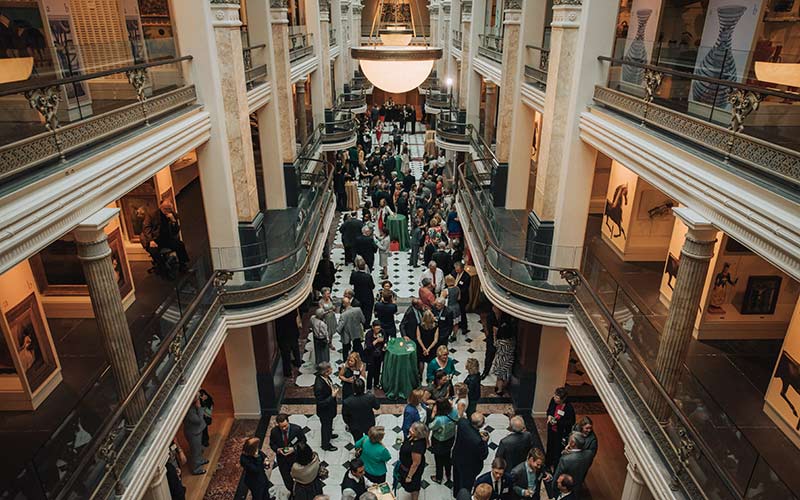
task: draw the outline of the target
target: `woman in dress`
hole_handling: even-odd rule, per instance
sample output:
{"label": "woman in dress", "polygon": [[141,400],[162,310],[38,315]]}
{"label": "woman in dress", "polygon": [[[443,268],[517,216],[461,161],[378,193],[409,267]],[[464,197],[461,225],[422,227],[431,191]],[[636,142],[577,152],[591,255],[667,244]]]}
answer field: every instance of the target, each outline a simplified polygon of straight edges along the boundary
{"label": "woman in dress", "polygon": [[431,476],[431,480],[441,485],[443,478],[443,473],[447,480],[450,481],[452,470],[451,453],[455,439],[456,425],[458,418],[457,412],[452,406],[448,399],[440,399],[435,402],[432,415],[433,419],[429,425],[429,429],[431,434],[431,451],[434,455],[436,467],[435,471],[435,475]]}
{"label": "woman in dress", "polygon": [[261,439],[253,437],[246,440],[243,446],[243,450],[240,459],[240,464],[244,470],[244,482],[251,494],[253,500],[270,500],[269,490],[272,486],[266,474],[265,467],[266,456],[261,449]]}
{"label": "woman in dress", "polygon": [[394,215],[393,210],[389,207],[387,203],[387,199],[382,197],[378,203],[375,213],[375,218],[379,231],[384,231],[388,233],[388,217]]}
{"label": "woman in dress", "polygon": [[515,333],[515,329],[509,325],[509,326],[498,328],[495,337],[495,345],[496,353],[493,361],[492,372],[496,377],[495,395],[499,396],[503,396],[506,387],[510,380],[513,367],[516,341]]}
{"label": "woman in dress", "polygon": [[380,373],[385,351],[387,338],[382,328],[380,320],[376,319],[372,321],[372,328],[366,332],[364,351],[364,360],[366,363],[367,374],[366,381],[366,389],[371,391],[373,387],[379,388],[380,384]]}
{"label": "woman in dress", "polygon": [[469,414],[466,413],[470,405],[468,386],[462,382],[454,384],[455,400],[454,407],[459,419]]}
{"label": "woman in dress", "polygon": [[294,482],[292,497],[293,500],[313,500],[314,497],[322,494],[323,490],[322,478],[320,476],[321,464],[318,456],[305,441],[301,441],[295,447],[295,462],[291,468],[290,474]]}
{"label": "woman in dress", "polygon": [[421,479],[425,465],[425,454],[427,447],[428,429],[422,422],[415,422],[411,427],[408,434],[401,447],[399,453],[398,481],[401,487],[398,491],[398,500],[417,500],[419,496],[419,492],[421,488]]}
{"label": "woman in dress", "polygon": [[446,303],[448,310],[453,314],[453,329],[449,341],[452,342],[456,340],[459,329],[461,315],[460,300],[460,289],[456,283],[455,277],[451,275],[447,275],[445,278],[445,287],[442,291],[441,296],[446,299]]}
{"label": "woman in dress", "polygon": [[425,367],[434,357],[436,347],[439,341],[439,333],[438,324],[435,317],[429,308],[423,314],[421,321],[417,328],[416,336],[417,352],[420,373],[422,373]]}
{"label": "woman in dress", "polygon": [[569,401],[567,392],[564,387],[560,387],[555,390],[547,409],[547,447],[545,461],[545,465],[548,469],[553,470],[559,461],[567,439],[575,423],[575,412],[573,407]]}
{"label": "woman in dress", "polygon": [[481,376],[479,363],[476,358],[468,358],[465,364],[465,368],[468,374],[463,383],[467,386],[468,396],[468,405],[466,411],[467,419],[476,411],[478,401],[481,396]]}
{"label": "woman in dress", "polygon": [[435,374],[432,383],[427,386],[426,391],[428,394],[428,398],[427,402],[429,406],[433,406],[435,402],[441,399],[450,399],[454,394],[453,386],[449,376],[442,370],[438,370]]}
{"label": "woman in dress", "polygon": [[332,296],[331,289],[327,287],[321,289],[322,298],[320,299],[319,306],[325,313],[324,320],[326,324],[329,337],[332,340],[333,333],[336,332],[337,322],[336,316],[337,308]]}
{"label": "woman in dress", "polygon": [[427,418],[427,408],[424,403],[425,397],[425,391],[420,388],[413,390],[409,395],[407,401],[407,405],[404,407],[402,429],[404,438],[408,436],[409,431],[412,425],[416,422],[425,422]]}
{"label": "woman in dress", "polygon": [[339,378],[342,383],[342,388],[341,392],[343,401],[354,393],[353,384],[356,379],[361,377],[365,370],[364,365],[358,352],[351,352],[346,361],[341,367],[338,374]]}
{"label": "woman in dress", "polygon": [[437,371],[442,370],[452,379],[452,376],[456,374],[455,363],[453,359],[449,357],[449,349],[444,345],[440,345],[436,350],[436,357],[428,363],[426,381],[428,383],[432,383]]}
{"label": "woman in dress", "polygon": [[726,301],[727,295],[726,285],[736,286],[739,278],[732,279],[730,271],[730,263],[725,262],[722,269],[715,277],[708,308],[708,313],[720,314],[724,314],[726,310],[722,307]]}
{"label": "woman in dress", "polygon": [[[397,335],[397,331],[395,321],[395,316],[398,312],[398,308],[395,302],[394,293],[391,289],[391,283],[386,281],[378,296],[378,301],[374,307],[374,313],[376,318],[380,321],[381,327],[387,338],[393,338]],[[389,289],[384,285],[387,283],[389,284]]]}
{"label": "woman in dress", "polygon": [[330,361],[330,349],[329,351],[330,333],[324,319],[326,314],[323,308],[319,307],[315,312],[310,321],[313,340],[313,345],[315,358],[315,365],[325,361]]}
{"label": "woman in dress", "polygon": [[[391,241],[388,232],[388,227],[385,226],[381,229],[379,229],[379,235],[377,239],[377,244],[379,252],[379,264],[381,267],[381,279],[388,280],[388,260]],[[380,203],[385,204],[385,199],[382,199]]]}
{"label": "woman in dress", "polygon": [[377,143],[381,145],[381,138],[383,131],[383,127],[384,123],[381,119],[376,125],[374,130],[376,138]]}

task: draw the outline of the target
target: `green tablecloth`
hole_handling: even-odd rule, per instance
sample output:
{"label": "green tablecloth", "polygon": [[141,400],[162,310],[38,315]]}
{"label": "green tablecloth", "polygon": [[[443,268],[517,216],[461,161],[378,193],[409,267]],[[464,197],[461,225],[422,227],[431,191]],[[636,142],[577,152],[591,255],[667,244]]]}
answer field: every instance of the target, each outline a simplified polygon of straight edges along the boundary
{"label": "green tablecloth", "polygon": [[399,251],[407,251],[410,247],[409,238],[406,215],[396,214],[388,217],[387,222],[389,234],[392,241],[399,241]]}
{"label": "green tablecloth", "polygon": [[407,341],[400,337],[389,339],[383,365],[381,383],[387,398],[394,399],[406,400],[412,390],[419,387],[419,379],[416,346],[415,342]]}

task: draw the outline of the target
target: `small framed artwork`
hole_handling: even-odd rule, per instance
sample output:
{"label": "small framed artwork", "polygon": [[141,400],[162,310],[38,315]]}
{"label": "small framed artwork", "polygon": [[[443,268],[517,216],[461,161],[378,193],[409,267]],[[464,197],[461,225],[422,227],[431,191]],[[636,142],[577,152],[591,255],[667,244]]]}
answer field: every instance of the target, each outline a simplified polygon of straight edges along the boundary
{"label": "small framed artwork", "polygon": [[18,365],[22,370],[31,393],[35,392],[57,368],[55,357],[35,293],[32,293],[6,313],[6,319],[8,323]]}
{"label": "small framed artwork", "polygon": [[679,266],[679,257],[674,256],[670,251],[665,267],[664,274],[668,274],[667,285],[670,289],[674,289],[673,284],[676,278],[678,272]]}
{"label": "small framed artwork", "polygon": [[782,280],[781,276],[750,276],[746,287],[740,313],[744,315],[769,315],[775,312],[781,284]]}
{"label": "small framed artwork", "polygon": [[120,292],[121,297],[125,297],[133,290],[133,283],[130,274],[126,255],[124,249],[120,228],[117,228],[108,235],[108,243],[111,250],[111,257],[112,265]]}
{"label": "small framed artwork", "polygon": [[66,237],[53,242],[37,254],[30,258],[31,269],[40,292],[47,296],[55,295],[88,296],[87,282],[83,272],[83,268],[77,255],[77,247],[75,241]]}

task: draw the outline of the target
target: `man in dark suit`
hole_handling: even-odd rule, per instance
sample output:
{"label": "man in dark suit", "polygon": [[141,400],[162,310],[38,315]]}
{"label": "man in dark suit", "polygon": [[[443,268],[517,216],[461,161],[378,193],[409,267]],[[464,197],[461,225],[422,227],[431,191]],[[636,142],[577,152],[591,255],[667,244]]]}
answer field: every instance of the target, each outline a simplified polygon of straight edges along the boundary
{"label": "man in dark suit", "polygon": [[356,239],[362,234],[363,223],[358,218],[345,214],[343,222],[339,229],[345,253],[345,264],[353,263],[354,253],[354,246]]}
{"label": "man in dark suit", "polygon": [[557,480],[550,498],[557,500],[577,500],[577,495],[575,492],[575,486],[573,478],[568,474],[561,474],[557,479]]}
{"label": "man in dark suit", "polygon": [[423,309],[420,300],[416,297],[411,299],[411,304],[404,313],[399,326],[400,328],[400,335],[412,339],[416,339],[416,331],[423,314]]}
{"label": "man in dark suit", "polygon": [[342,405],[342,417],[354,439],[354,443],[360,439],[371,427],[375,426],[375,415],[373,410],[377,410],[381,407],[378,401],[372,393],[365,393],[365,383],[363,379],[359,377],[353,382],[353,395],[345,400]]}
{"label": "man in dark suit", "polygon": [[355,498],[360,498],[367,490],[365,478],[365,468],[361,459],[356,458],[347,463],[347,471],[341,483],[341,490],[343,494],[347,490],[351,490],[353,493]]}
{"label": "man in dark suit", "polygon": [[179,262],[181,271],[187,271],[189,259],[186,248],[179,235],[180,227],[178,215],[175,211],[171,201],[165,199],[160,205],[158,210],[146,213],[142,224],[141,243],[145,249],[151,256],[155,265],[161,265],[163,261],[161,254],[162,249],[175,250]]}
{"label": "man in dark suit", "polygon": [[359,302],[363,314],[365,319],[364,328],[370,326],[375,298],[374,292],[375,284],[372,276],[367,269],[365,259],[359,255],[355,260],[356,269],[351,275],[349,283],[353,286],[354,296]]}
{"label": "man in dark suit", "polygon": [[458,260],[454,262],[454,269],[452,273],[456,281],[456,285],[459,287],[460,293],[459,299],[460,311],[461,316],[459,325],[460,329],[464,334],[468,333],[467,310],[467,306],[470,300],[470,289],[471,277],[464,269],[463,261]]}
{"label": "man in dark suit", "polygon": [[509,470],[514,468],[526,460],[528,453],[534,444],[532,434],[526,430],[524,421],[521,416],[513,416],[510,421],[510,427],[511,433],[499,441],[499,446],[496,453],[496,457],[505,459]]}
{"label": "man in dark suit", "polygon": [[491,467],[491,471],[485,473],[477,477],[475,481],[475,486],[482,484],[489,484],[492,488],[491,500],[511,500],[513,493],[513,481],[511,475],[506,472],[506,463],[504,459],[500,458],[495,458],[492,462]]}
{"label": "man in dark suit", "polygon": [[370,273],[374,266],[375,254],[378,249],[377,245],[373,237],[371,228],[368,225],[361,228],[361,234],[355,239],[354,246],[355,254],[363,257],[368,267]]}
{"label": "man in dark suit", "polygon": [[542,481],[551,481],[551,476],[545,471],[544,462],[545,457],[542,450],[538,448],[533,448],[529,452],[526,460],[513,468],[511,474],[513,481],[513,500],[519,500],[532,499],[539,500],[541,491]]}
{"label": "man in dark suit", "polygon": [[[569,475],[572,481],[572,487],[569,488],[570,491],[578,491],[583,483],[593,460],[593,455],[590,451],[585,449],[585,437],[579,432],[572,432],[569,437],[569,441],[560,458],[552,478],[559,478],[563,475]],[[555,485],[550,484],[550,488],[555,494]]]}
{"label": "man in dark suit", "polygon": [[[302,326],[298,310],[295,310],[277,319],[275,324],[276,328],[277,340],[278,347],[282,357],[283,372],[285,377],[291,377],[292,373],[292,364],[299,368],[302,364],[302,357],[299,350],[299,332]],[[292,356],[294,360],[292,363]]]}
{"label": "man in dark suit", "polygon": [[490,500],[492,492],[491,486],[487,484],[480,484],[475,487],[474,491],[470,492],[470,489],[465,488],[460,490],[456,496],[456,500]]}
{"label": "man in dark suit", "polygon": [[452,453],[453,475],[453,491],[456,495],[462,488],[473,489],[474,483],[483,466],[483,462],[488,455],[488,448],[487,444],[489,437],[488,433],[481,433],[480,430],[486,421],[482,413],[476,412],[468,420],[462,417],[457,423],[456,435]]}
{"label": "man in dark suit", "polygon": [[270,432],[269,441],[269,446],[275,455],[281,476],[286,487],[291,492],[294,484],[290,473],[292,466],[296,460],[295,448],[298,443],[306,441],[306,438],[300,426],[290,423],[286,414],[280,413],[275,418],[276,424]]}
{"label": "man in dark suit", "polygon": [[318,365],[314,386],[314,396],[316,400],[316,412],[320,419],[321,423],[321,448],[326,451],[335,451],[338,449],[330,444],[330,440],[338,436],[332,433],[333,427],[333,421],[337,413],[337,402],[336,398],[339,392],[338,388],[334,386],[330,376],[332,372],[331,364],[327,362],[323,362]]}
{"label": "man in dark suit", "polygon": [[438,249],[431,254],[431,259],[437,263],[437,267],[442,270],[443,274],[447,275],[451,273],[453,269],[453,263],[451,254],[447,250],[445,242],[441,241],[437,245]]}
{"label": "man in dark suit", "polygon": [[453,331],[454,323],[453,313],[446,305],[446,299],[439,297],[434,301],[434,306],[431,310],[435,316],[439,330],[439,345],[447,346],[448,341],[456,340],[450,338]]}

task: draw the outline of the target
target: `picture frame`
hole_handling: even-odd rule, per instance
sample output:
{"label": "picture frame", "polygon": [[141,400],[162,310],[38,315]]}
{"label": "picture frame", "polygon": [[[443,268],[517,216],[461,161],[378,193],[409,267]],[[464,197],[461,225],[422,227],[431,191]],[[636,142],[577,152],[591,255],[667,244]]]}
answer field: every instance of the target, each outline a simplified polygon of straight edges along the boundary
{"label": "picture frame", "polygon": [[726,254],[733,255],[748,255],[753,253],[752,251],[733,238],[726,236],[725,239],[724,250]]}
{"label": "picture frame", "polygon": [[158,198],[156,194],[155,184],[152,178],[148,180],[121,198],[119,202],[124,231],[128,241],[137,243],[141,241],[140,237],[143,227],[144,218],[146,213],[154,211],[158,208]]}
{"label": "picture frame", "polygon": [[77,255],[77,245],[73,239],[65,237],[55,241],[33,256],[29,260],[38,289],[44,296],[88,296],[88,289],[86,279],[83,272],[83,268]]}
{"label": "picture frame", "polygon": [[115,228],[108,236],[108,243],[111,250],[111,259],[120,293],[121,297],[126,297],[133,289],[133,283],[126,254],[124,249],[124,245],[120,228]]}
{"label": "picture frame", "polygon": [[31,394],[35,392],[53,373],[57,368],[56,359],[36,294],[31,293],[5,314],[15,352],[13,353]]}
{"label": "picture frame", "polygon": [[743,315],[767,315],[774,314],[776,308],[782,281],[782,277],[773,275],[767,276],[749,276],[741,307],[740,313]]}

